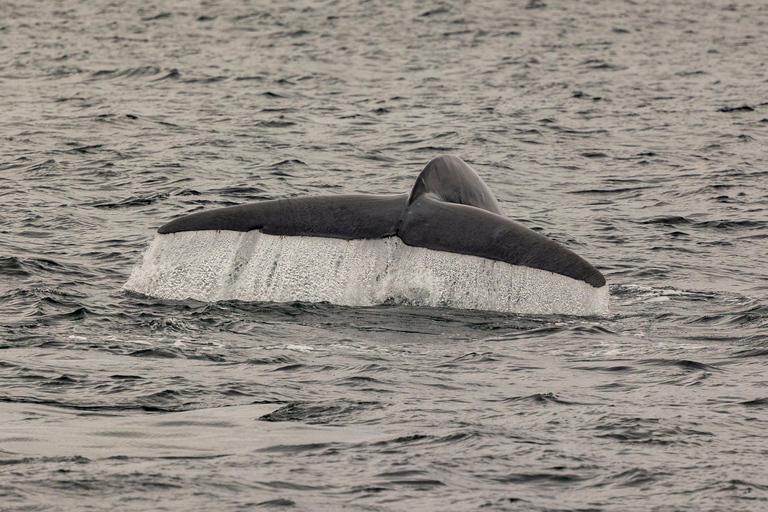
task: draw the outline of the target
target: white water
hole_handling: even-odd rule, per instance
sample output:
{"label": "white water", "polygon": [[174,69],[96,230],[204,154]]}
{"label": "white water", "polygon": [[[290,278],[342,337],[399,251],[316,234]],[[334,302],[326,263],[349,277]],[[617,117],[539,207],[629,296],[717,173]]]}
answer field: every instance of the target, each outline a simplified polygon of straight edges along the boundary
{"label": "white water", "polygon": [[193,299],[204,301],[232,300],[286,302],[292,301],[323,302],[351,306],[368,306],[389,303],[534,314],[607,315],[609,299],[608,287],[595,288],[583,282],[549,272],[468,255],[455,254],[408,246],[396,237],[372,240],[345,240],[328,238],[268,235],[255,231],[245,233],[230,231],[193,231],[156,236],[146,252],[142,263],[134,269],[124,289],[164,299]]}

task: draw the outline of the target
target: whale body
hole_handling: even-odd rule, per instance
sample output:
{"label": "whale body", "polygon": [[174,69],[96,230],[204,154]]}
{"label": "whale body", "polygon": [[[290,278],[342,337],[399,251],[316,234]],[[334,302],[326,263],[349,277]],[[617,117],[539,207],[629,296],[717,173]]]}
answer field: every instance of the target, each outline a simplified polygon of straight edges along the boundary
{"label": "whale body", "polygon": [[491,190],[468,164],[456,156],[440,156],[430,161],[417,177],[409,194],[392,195],[349,195],[285,198],[185,215],[160,227],[141,264],[135,268],[124,289],[169,299],[329,302],[353,306],[400,303],[522,313],[600,315],[608,312],[608,287],[602,274],[584,259],[558,243],[507,218]]}

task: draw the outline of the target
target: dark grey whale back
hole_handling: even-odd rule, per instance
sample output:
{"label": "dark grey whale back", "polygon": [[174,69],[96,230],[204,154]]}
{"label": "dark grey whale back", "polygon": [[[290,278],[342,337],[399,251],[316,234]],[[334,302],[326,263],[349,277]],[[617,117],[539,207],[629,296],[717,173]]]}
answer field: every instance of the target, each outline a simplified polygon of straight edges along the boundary
{"label": "dark grey whale back", "polygon": [[390,196],[362,195],[348,195],[288,198],[225,208],[188,215],[167,223],[158,229],[159,234],[205,230],[258,231],[273,235],[329,237],[351,240],[397,236],[407,245],[460,254],[465,254],[548,271],[583,281],[594,287],[603,287],[607,283],[601,273],[582,258],[563,246],[507,218],[493,194],[471,167],[456,156],[440,156],[429,162],[419,175],[410,193]]}

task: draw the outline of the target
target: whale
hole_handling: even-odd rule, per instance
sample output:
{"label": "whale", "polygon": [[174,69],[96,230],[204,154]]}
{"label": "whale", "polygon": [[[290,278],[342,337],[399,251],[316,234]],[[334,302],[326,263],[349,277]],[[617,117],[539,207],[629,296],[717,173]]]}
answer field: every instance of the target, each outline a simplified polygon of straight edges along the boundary
{"label": "whale", "polygon": [[578,254],[551,239],[508,218],[491,190],[473,169],[458,156],[444,155],[431,159],[419,174],[409,192],[391,195],[333,195],[284,198],[205,211],[182,216],[159,227],[154,242],[124,288],[164,298],[210,300],[244,300],[328,302],[353,306],[403,302],[424,305],[530,313],[605,314],[608,306],[608,288],[603,274]]}

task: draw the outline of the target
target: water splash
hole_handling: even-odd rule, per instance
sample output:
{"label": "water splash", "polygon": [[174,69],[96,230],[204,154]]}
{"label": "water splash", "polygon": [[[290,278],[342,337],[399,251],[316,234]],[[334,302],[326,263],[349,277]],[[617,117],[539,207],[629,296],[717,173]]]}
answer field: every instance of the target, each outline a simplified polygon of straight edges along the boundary
{"label": "water splash", "polygon": [[124,289],[165,299],[194,299],[204,301],[233,300],[287,302],[292,301],[323,302],[351,306],[369,306],[388,303],[534,314],[608,315],[608,287],[595,288],[583,282],[545,271],[476,257],[407,246],[398,238],[351,240],[309,237],[267,235],[254,231],[245,233],[229,231],[195,231],[156,236],[146,252],[142,263],[135,268]]}

